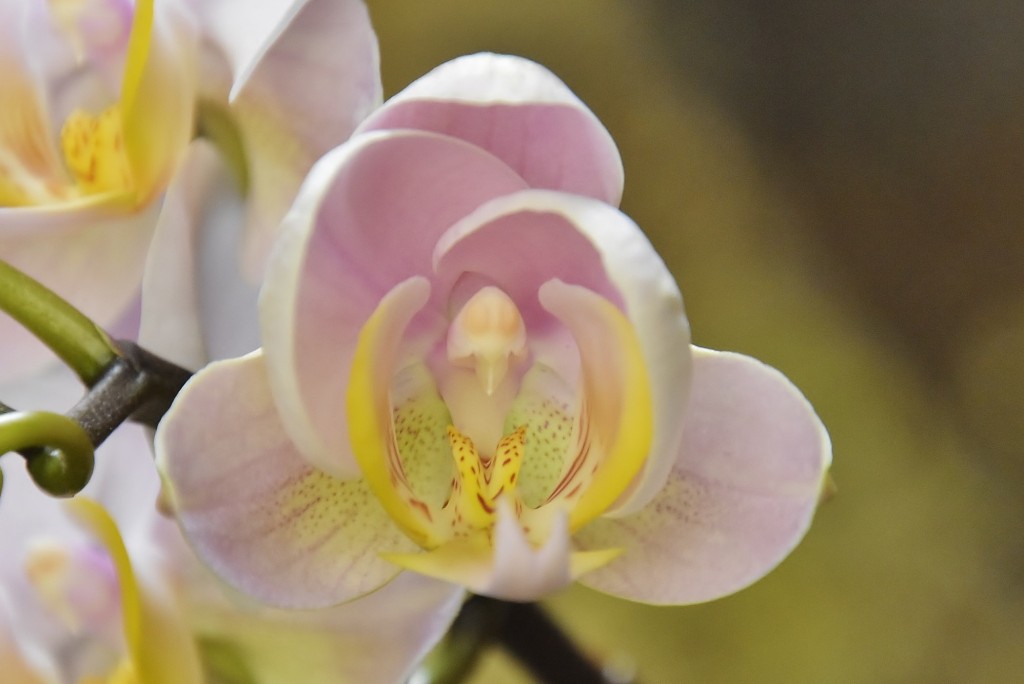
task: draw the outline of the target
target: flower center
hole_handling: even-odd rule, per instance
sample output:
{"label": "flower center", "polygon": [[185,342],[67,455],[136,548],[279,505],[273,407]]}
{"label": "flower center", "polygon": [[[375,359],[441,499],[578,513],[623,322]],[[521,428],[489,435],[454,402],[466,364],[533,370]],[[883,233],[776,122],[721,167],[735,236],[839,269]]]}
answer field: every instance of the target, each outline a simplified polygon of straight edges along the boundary
{"label": "flower center", "polygon": [[124,150],[122,120],[119,106],[115,103],[96,117],[81,110],[74,110],[64,124],[61,134],[61,146],[67,166],[81,192],[87,195],[114,192],[126,192],[132,190],[134,185],[130,166]]}
{"label": "flower center", "polygon": [[472,441],[463,435],[454,426],[448,426],[447,434],[456,468],[456,475],[453,479],[449,498],[442,508],[451,512],[451,525],[456,537],[477,530],[490,528],[494,523],[497,499],[502,496],[513,497],[517,514],[522,511],[522,503],[515,490],[516,482],[523,460],[526,426],[521,426],[500,440],[492,458],[481,457]]}

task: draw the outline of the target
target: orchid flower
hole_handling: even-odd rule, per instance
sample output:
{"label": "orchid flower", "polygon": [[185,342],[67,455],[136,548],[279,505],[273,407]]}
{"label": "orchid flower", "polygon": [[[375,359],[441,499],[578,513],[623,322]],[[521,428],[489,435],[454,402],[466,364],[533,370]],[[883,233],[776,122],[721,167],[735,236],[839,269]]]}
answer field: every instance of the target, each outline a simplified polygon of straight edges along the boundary
{"label": "orchid flower", "polygon": [[[223,680],[261,684],[289,684],[293,682],[395,682],[406,675],[445,632],[461,603],[461,594],[450,586],[413,576],[372,596],[341,607],[301,613],[271,610],[228,592],[191,553],[174,523],[157,512],[158,478],[151,461],[148,440],[139,427],[121,427],[100,449],[97,473],[82,496],[63,503],[44,495],[29,483],[26,471],[4,461],[6,485],[0,500],[0,652],[0,673],[11,684],[137,684],[184,684]],[[22,393],[21,403],[33,403],[33,394],[50,403],[72,384],[52,374]]]}
{"label": "orchid flower", "polygon": [[[175,185],[195,183],[179,171],[196,172],[192,158],[209,156],[199,141],[191,142],[197,131],[212,140],[245,194],[244,214],[235,217],[245,235],[235,269],[256,283],[273,232],[313,160],[344,139],[380,98],[376,41],[361,0],[274,0],[270,2],[167,0],[0,0],[0,92],[4,105],[0,118],[0,257],[43,282],[104,327],[122,325],[130,332],[150,240],[184,240],[181,215],[161,211],[164,194]],[[0,337],[5,341],[0,378],[10,378],[36,369],[46,357],[41,346],[10,319],[0,316]],[[199,214],[217,209],[213,202]]]}
{"label": "orchid flower", "polygon": [[[146,461],[141,429],[117,431],[103,450],[103,466],[86,494],[63,504],[32,487],[23,468],[4,468],[9,485],[0,498],[0,542],[5,550],[0,565],[0,619],[11,636],[7,648],[9,661],[21,663],[22,679],[15,677],[14,682],[133,684],[137,682],[185,684],[203,682],[198,650],[181,606],[170,585],[149,566],[131,561],[127,547],[137,546],[145,537],[147,510],[155,510],[152,468],[139,468]],[[130,487],[110,476],[135,476]]]}
{"label": "orchid flower", "polygon": [[481,53],[448,62],[406,88],[365,120],[352,138],[317,162],[288,215],[268,268],[260,300],[261,350],[209,365],[192,378],[158,428],[156,446],[170,505],[198,556],[230,583],[263,601],[290,607],[328,606],[373,591],[406,569],[508,600],[534,600],[578,580],[598,590],[649,603],[680,604],[709,600],[740,589],[767,573],[793,549],[810,525],[831,457],[828,435],[806,399],[782,374],[748,357],[693,347],[678,287],[641,230],[618,209],[624,173],[615,143],[593,113],[551,72],[525,59]]}

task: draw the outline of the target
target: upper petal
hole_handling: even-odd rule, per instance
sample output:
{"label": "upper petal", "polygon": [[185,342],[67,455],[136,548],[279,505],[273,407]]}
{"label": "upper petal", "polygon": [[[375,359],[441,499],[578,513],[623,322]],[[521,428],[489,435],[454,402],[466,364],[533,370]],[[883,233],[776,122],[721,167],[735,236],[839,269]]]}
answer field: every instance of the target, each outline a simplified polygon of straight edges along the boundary
{"label": "upper petal", "polygon": [[550,71],[536,63],[520,57],[482,53],[458,58],[443,64],[410,85],[390,100],[360,126],[359,131],[408,128],[438,132],[461,138],[496,155],[523,177],[531,187],[559,190],[592,197],[617,205],[622,197],[623,169],[617,149],[610,135],[594,114]]}
{"label": "upper petal", "polygon": [[831,458],[831,446],[823,425],[801,393],[779,372],[747,356],[694,348],[693,398],[684,418],[684,441],[666,485],[644,509],[626,518],[597,520],[576,535],[582,549],[617,546],[626,550],[615,562],[580,579],[591,588],[631,599],[658,604],[685,604],[711,600],[744,588],[770,571],[795,547],[810,525]]}
{"label": "upper petal", "polygon": [[407,277],[431,273],[431,254],[438,237],[453,223],[488,199],[523,188],[523,181],[492,155],[453,138],[418,132],[388,132],[357,136],[322,159],[312,171],[286,219],[261,292],[260,317],[268,370],[283,423],[302,454],[321,468],[344,477],[358,472],[353,461],[340,457],[349,451],[347,426],[337,416],[343,415],[350,363],[359,331],[384,294]]}
{"label": "upper petal", "polygon": [[[643,506],[664,483],[678,450],[682,427],[678,417],[688,398],[691,369],[689,328],[679,291],[667,268],[639,227],[617,209],[592,199],[544,190],[528,190],[492,200],[454,226],[439,240],[434,259],[438,280],[437,295],[447,299],[452,288],[469,275],[481,277],[503,289],[515,300],[525,319],[533,347],[544,345],[543,354],[558,354],[565,341],[558,338],[545,345],[543,337],[552,320],[539,306],[535,295],[542,283],[553,278],[584,286],[621,307],[635,328],[648,370],[653,403],[654,429],[652,447],[641,477],[616,505],[615,510],[625,515]],[[550,365],[566,365],[565,359]]]}
{"label": "upper petal", "polygon": [[169,489],[170,503],[191,545],[212,569],[231,583],[264,602],[295,608],[321,607],[345,601],[378,588],[397,574],[397,568],[378,557],[377,551],[409,549],[412,545],[391,521],[363,480],[341,481],[313,468],[295,452],[276,415],[261,354],[255,353],[244,358],[210,364],[187,384],[159,426],[156,436],[157,459]]}

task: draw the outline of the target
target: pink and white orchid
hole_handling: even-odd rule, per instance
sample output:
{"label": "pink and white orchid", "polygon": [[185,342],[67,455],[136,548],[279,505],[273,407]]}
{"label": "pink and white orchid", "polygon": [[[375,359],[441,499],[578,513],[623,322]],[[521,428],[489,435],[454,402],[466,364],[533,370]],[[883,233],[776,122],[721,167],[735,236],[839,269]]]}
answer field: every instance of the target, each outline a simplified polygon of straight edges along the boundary
{"label": "pink and white orchid", "polygon": [[[201,207],[190,217],[160,211],[167,188],[196,182],[180,172],[194,173],[197,162],[182,163],[207,154],[201,141],[191,142],[197,131],[218,143],[218,152],[245,187],[244,214],[236,217],[242,252],[231,268],[257,283],[271,238],[305,174],[318,156],[345,139],[381,98],[376,41],[362,0],[278,0],[256,3],[235,0],[0,0],[0,216],[0,257],[45,283],[105,328],[133,318],[125,315],[138,299],[146,255],[155,231],[160,244],[190,239],[178,235],[215,207]],[[0,316],[0,336],[4,341],[0,380],[30,371],[46,358],[43,348],[6,316]]]}
{"label": "pink and white orchid", "polygon": [[794,548],[810,524],[831,458],[828,434],[806,400],[782,374],[748,357],[691,347],[681,296],[670,274],[640,229],[617,209],[624,174],[617,149],[600,121],[551,72],[525,59],[481,53],[451,61],[412,84],[364,121],[353,137],[316,164],[288,215],[261,293],[262,350],[203,368],[187,385],[157,430],[156,447],[171,506],[198,555],[225,579],[261,600],[292,607],[328,606],[373,591],[406,569],[461,585],[475,592],[512,600],[534,600],[578,580],[601,591],[651,603],[680,604],[709,600],[740,589],[767,573]]}

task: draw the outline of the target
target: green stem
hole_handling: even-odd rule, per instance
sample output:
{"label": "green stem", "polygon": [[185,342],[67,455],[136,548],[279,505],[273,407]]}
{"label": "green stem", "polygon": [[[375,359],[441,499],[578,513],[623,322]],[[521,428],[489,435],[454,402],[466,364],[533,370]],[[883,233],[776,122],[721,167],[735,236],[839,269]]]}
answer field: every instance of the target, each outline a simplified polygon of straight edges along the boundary
{"label": "green stem", "polygon": [[21,452],[26,458],[28,470],[38,486],[54,496],[71,496],[81,490],[89,481],[94,467],[94,448],[89,436],[77,422],[63,415],[42,411],[12,412],[0,414],[0,455],[13,451]]}
{"label": "green stem", "polygon": [[89,386],[100,377],[105,367],[117,357],[118,353],[107,335],[96,324],[66,301],[40,283],[4,261],[0,259],[0,310],[5,311],[45,344]]}

